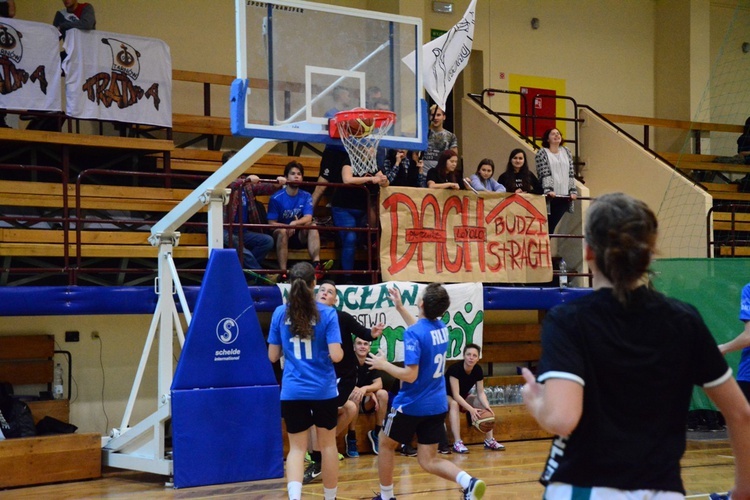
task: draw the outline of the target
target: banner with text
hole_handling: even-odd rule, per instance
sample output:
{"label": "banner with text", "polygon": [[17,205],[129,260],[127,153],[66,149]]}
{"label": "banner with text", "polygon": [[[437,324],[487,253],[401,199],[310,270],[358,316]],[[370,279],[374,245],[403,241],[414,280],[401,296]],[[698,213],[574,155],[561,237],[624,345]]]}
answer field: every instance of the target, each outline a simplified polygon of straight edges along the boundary
{"label": "banner with text", "polygon": [[62,111],[62,86],[59,51],[59,31],[50,24],[2,18],[0,24],[0,108],[13,110]]}
{"label": "banner with text", "polygon": [[170,49],[162,40],[100,31],[85,31],[76,29],[66,32],[64,48],[68,55],[62,63],[66,76],[66,114],[76,118],[105,120],[168,127],[172,127],[172,74]]}
{"label": "banner with text", "polygon": [[545,197],[539,195],[460,191],[413,188],[382,188],[380,192],[380,220],[382,231],[380,245],[382,279],[428,282],[488,282],[521,283],[549,282],[552,278],[552,266]]}
{"label": "banner with text", "polygon": [[[406,323],[397,311],[390,297],[389,288],[396,287],[400,290],[404,306],[416,318],[419,313],[418,305],[421,293],[427,285],[407,282],[387,282],[373,285],[359,286],[337,286],[337,300],[335,307],[351,314],[368,329],[382,322],[386,326],[381,337],[373,342],[372,351],[382,349],[387,355],[389,361],[403,361],[403,334],[406,328]],[[462,359],[462,348],[468,343],[482,344],[484,311],[483,310],[483,288],[481,283],[464,283],[458,284],[444,285],[450,297],[450,307],[441,319],[448,326],[449,336],[448,359]],[[279,284],[283,302],[287,302],[290,284]]]}

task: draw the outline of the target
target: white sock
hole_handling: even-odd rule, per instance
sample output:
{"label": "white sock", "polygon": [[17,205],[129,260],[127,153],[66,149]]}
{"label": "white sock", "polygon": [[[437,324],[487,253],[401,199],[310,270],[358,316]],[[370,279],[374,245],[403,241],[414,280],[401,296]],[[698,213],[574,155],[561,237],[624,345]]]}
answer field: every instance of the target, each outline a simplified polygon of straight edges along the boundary
{"label": "white sock", "polygon": [[393,498],[394,485],[386,486],[385,486],[381,484],[380,487],[380,495],[382,500],[389,500]]}
{"label": "white sock", "polygon": [[289,500],[301,500],[302,483],[297,481],[290,481],[287,486],[289,496]]}
{"label": "white sock", "polygon": [[332,489],[326,488],[324,486],[324,499],[327,500],[336,500],[337,491],[337,487],[331,488]]}
{"label": "white sock", "polygon": [[472,478],[469,474],[464,471],[460,471],[455,480],[461,487],[463,489],[467,489],[469,486]]}

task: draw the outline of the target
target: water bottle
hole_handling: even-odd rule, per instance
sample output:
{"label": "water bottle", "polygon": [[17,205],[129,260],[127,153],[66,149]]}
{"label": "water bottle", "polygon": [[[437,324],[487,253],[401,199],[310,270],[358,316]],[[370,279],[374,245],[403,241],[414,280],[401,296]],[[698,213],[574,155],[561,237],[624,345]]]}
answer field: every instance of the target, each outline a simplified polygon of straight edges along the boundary
{"label": "water bottle", "polygon": [[566,263],[564,259],[561,259],[559,265],[559,284],[560,288],[568,288],[568,279],[567,272],[568,272]]}
{"label": "water bottle", "polygon": [[506,402],[505,396],[505,392],[502,386],[498,386],[496,392],[496,398],[498,402],[496,403],[499,405],[504,405]]}
{"label": "water bottle", "polygon": [[476,396],[476,385],[474,385],[470,390],[469,395],[472,396]]}
{"label": "water bottle", "polygon": [[54,368],[53,385],[52,390],[52,394],[54,399],[63,399],[64,394],[63,385],[63,369],[60,363],[57,363]]}

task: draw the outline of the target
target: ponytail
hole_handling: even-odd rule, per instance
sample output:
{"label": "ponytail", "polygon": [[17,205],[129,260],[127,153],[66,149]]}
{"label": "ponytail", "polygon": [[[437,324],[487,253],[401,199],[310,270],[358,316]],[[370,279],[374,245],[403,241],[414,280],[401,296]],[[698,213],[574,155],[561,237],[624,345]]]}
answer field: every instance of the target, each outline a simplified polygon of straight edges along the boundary
{"label": "ponytail", "polygon": [[291,325],[290,329],[293,335],[303,338],[307,338],[312,337],[315,325],[319,319],[319,315],[313,291],[315,279],[315,272],[313,266],[309,263],[304,262],[294,265],[290,272],[291,287],[286,312],[286,316],[290,321]]}

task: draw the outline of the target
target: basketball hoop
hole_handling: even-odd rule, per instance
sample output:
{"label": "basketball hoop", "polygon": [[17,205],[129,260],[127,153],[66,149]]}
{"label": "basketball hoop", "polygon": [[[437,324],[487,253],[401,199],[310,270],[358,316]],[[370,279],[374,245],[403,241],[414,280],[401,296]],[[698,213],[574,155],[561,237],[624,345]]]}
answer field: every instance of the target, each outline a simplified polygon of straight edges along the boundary
{"label": "basketball hoop", "polygon": [[360,108],[337,113],[334,117],[329,119],[329,134],[331,138],[340,138],[349,156],[354,170],[374,174],[378,168],[376,162],[376,152],[381,139],[395,122],[396,116],[395,112],[380,110],[372,110]]}

